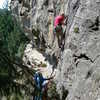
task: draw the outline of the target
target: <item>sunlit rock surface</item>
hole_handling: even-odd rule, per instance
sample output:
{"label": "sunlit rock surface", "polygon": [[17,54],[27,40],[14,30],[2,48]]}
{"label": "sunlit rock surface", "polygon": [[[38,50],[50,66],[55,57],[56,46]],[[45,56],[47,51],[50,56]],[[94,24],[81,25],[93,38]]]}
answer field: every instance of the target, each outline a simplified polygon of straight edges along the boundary
{"label": "sunlit rock surface", "polygon": [[[48,53],[59,51],[61,57],[58,64],[57,69],[60,71],[56,73],[57,75],[56,79],[57,87],[59,93],[61,97],[61,100],[99,100],[100,98],[100,69],[100,0],[12,0],[11,5],[11,7],[15,16],[20,19],[21,22],[25,32],[30,38],[34,43],[35,39],[34,32],[31,30],[35,29],[40,31],[39,35],[40,39],[41,42],[43,37],[44,41],[45,39],[45,44],[47,48],[50,47],[48,51],[50,51]],[[60,52],[59,48],[54,46],[55,47],[52,46],[53,38],[53,23],[54,17],[63,11],[67,16],[68,14],[68,21],[66,29],[66,31],[65,46],[64,51]],[[56,41],[55,39],[54,42]],[[57,47],[57,42],[56,45]]]}

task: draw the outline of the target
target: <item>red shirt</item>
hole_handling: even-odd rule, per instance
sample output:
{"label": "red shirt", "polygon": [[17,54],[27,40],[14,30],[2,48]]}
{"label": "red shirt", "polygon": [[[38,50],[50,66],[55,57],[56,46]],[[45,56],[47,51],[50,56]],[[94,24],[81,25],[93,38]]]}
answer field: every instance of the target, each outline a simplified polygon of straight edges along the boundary
{"label": "red shirt", "polygon": [[63,16],[59,15],[61,16],[57,16],[54,21],[54,24],[55,28],[58,24],[62,24],[64,20],[64,16]]}

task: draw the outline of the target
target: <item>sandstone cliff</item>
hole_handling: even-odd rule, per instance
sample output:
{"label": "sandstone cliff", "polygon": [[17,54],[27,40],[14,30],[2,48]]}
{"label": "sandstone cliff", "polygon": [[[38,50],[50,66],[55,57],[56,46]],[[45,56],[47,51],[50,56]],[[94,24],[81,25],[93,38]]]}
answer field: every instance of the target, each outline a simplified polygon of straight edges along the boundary
{"label": "sandstone cliff", "polygon": [[[63,11],[67,16],[68,14],[68,20],[67,27],[64,28],[66,29],[65,46],[64,51],[58,51],[61,53],[61,57],[59,62],[57,68],[60,71],[57,73],[57,77],[56,80],[58,92],[60,93],[61,99],[62,100],[99,100],[100,98],[100,46],[100,0],[12,0],[11,3],[11,8],[13,12],[13,13],[21,22],[26,35],[33,41],[33,44],[35,45],[39,44],[39,46],[40,46],[44,45],[46,49],[48,47],[52,48],[53,36],[53,23],[54,17]],[[39,43],[35,44],[34,43],[36,43],[37,39]],[[34,33],[38,33],[38,37],[36,34]]]}

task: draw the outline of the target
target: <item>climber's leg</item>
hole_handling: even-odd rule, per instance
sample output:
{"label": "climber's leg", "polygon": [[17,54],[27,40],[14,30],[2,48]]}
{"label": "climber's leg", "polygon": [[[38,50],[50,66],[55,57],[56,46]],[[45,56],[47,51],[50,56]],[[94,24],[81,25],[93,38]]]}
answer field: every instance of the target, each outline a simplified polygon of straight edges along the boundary
{"label": "climber's leg", "polygon": [[61,48],[62,42],[63,30],[62,26],[61,25],[57,25],[55,29],[56,31],[56,35],[58,40],[58,44],[59,48]]}

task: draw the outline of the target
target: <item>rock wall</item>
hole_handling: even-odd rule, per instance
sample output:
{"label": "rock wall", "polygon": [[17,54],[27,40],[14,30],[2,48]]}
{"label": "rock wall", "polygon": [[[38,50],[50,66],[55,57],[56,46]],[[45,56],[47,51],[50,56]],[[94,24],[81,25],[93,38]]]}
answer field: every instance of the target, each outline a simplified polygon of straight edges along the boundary
{"label": "rock wall", "polygon": [[[14,15],[15,16],[21,21],[22,25],[23,28],[25,32],[29,37],[29,38],[33,40],[34,38],[34,29],[35,31],[39,30],[39,36],[40,38],[44,38],[46,42],[46,46],[47,45],[51,43],[48,41],[52,41],[49,39],[52,39],[52,35],[50,35],[50,32],[54,31],[50,28],[54,27],[51,25],[53,25],[54,11],[54,6],[53,2],[54,2],[53,0],[47,1],[49,0],[12,0],[11,3],[11,8]],[[56,3],[56,0],[55,1]]]}
{"label": "rock wall", "polygon": [[[100,70],[100,66],[99,62],[100,58],[100,45],[99,47],[100,41],[100,21],[99,23],[100,17],[100,1],[98,0],[69,0],[68,3],[69,4],[68,9],[69,20],[68,25],[69,26],[67,30],[66,37],[66,42],[65,49],[63,53],[61,61],[59,64],[59,71],[60,69],[58,76],[58,90],[61,90],[62,87],[61,96],[62,94],[62,100],[63,100],[64,96],[64,91],[67,91],[68,94],[65,94],[67,98],[65,99],[68,100],[99,100],[100,96],[100,90],[99,86],[100,78],[100,74],[97,72]],[[64,89],[62,88],[63,86],[64,88]]]}
{"label": "rock wall", "polygon": [[68,15],[68,21],[66,29],[65,46],[64,50],[61,54],[61,58],[58,64],[58,68],[59,72],[58,71],[56,80],[58,92],[60,93],[61,99],[62,100],[99,100],[100,98],[100,72],[99,74],[100,68],[100,0],[12,0],[11,4],[11,8],[15,16],[20,19],[20,20],[25,31],[25,33],[31,34],[30,36],[33,41],[34,39],[34,32],[32,32],[33,28],[34,30],[38,29],[40,32],[39,36],[44,38],[45,41],[47,46],[52,44],[53,38],[53,23],[54,17],[63,11],[64,13]]}

